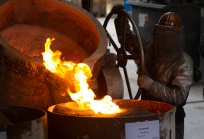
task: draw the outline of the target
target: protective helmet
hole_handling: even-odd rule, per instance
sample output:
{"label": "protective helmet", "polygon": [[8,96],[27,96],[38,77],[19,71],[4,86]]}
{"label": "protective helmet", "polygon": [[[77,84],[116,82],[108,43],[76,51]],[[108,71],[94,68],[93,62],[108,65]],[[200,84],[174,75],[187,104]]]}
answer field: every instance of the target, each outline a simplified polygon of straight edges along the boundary
{"label": "protective helmet", "polygon": [[182,29],[183,28],[183,24],[181,19],[179,15],[173,12],[168,12],[164,14],[164,16],[163,14],[159,20],[158,24],[160,25],[169,26]]}
{"label": "protective helmet", "polygon": [[153,37],[153,47],[155,56],[155,60],[158,61],[162,62],[167,61],[173,61],[177,60],[181,58],[183,54],[185,42],[184,29],[181,18],[180,17],[178,14],[172,12],[168,12],[161,16],[160,20],[159,20],[158,24],[155,25]]}

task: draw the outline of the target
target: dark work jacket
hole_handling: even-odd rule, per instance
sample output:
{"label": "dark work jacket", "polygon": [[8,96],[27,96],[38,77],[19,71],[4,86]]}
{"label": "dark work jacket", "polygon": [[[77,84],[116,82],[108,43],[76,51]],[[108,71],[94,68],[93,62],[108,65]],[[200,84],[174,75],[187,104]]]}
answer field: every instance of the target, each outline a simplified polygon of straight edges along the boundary
{"label": "dark work jacket", "polygon": [[[148,91],[142,90],[142,100],[147,100],[158,101],[168,103],[176,107],[176,124],[182,124],[184,121],[185,113],[183,107],[186,103],[188,97],[189,91],[193,81],[193,63],[191,57],[183,51],[184,47],[184,34],[183,29],[172,28],[165,26],[155,25],[153,37],[153,41],[146,41],[142,40],[144,51],[145,66],[147,74],[153,81],[151,87]],[[126,50],[132,54],[136,54],[140,52],[138,48],[138,40],[134,34],[130,30],[127,22],[126,33],[125,46]],[[118,35],[119,42],[122,42],[121,21],[116,18],[115,22],[117,37]]]}
{"label": "dark work jacket", "polygon": [[[143,91],[142,96],[142,100],[146,100],[159,101],[171,104],[171,105],[176,106],[176,124],[180,124],[184,122],[185,113],[183,107],[186,103],[191,85],[193,81],[192,82],[193,76],[193,66],[192,61],[189,55],[188,55],[184,52],[182,57],[174,62],[175,63],[162,62],[158,63],[153,62],[152,59],[151,54],[149,54],[145,53],[146,67],[149,77],[153,79],[154,81],[152,86],[148,92],[144,90]],[[148,53],[152,53],[150,49]]]}

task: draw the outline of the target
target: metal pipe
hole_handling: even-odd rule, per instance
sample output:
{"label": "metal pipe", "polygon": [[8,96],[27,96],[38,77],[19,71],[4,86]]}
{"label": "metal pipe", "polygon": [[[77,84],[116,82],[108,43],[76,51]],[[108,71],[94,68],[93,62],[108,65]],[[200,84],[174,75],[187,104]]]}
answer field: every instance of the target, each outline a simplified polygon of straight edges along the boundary
{"label": "metal pipe", "polygon": [[82,8],[83,8],[92,14],[93,12],[93,0],[82,0]]}

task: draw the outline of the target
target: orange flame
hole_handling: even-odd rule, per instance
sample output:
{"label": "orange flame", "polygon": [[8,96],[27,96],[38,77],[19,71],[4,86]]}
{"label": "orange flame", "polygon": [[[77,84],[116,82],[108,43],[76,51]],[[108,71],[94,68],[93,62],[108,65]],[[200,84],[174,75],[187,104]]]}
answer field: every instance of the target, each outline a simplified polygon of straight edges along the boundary
{"label": "orange flame", "polygon": [[79,63],[77,64],[72,62],[66,61],[61,61],[60,59],[61,53],[60,51],[56,51],[54,52],[50,49],[51,41],[56,40],[53,38],[54,39],[47,38],[45,45],[45,52],[42,53],[45,67],[50,71],[53,73],[57,74],[59,77],[64,78],[68,71],[74,71],[75,83],[74,81],[75,88],[77,92],[75,93],[71,92],[68,88],[67,91],[68,93],[72,99],[78,103],[80,109],[86,109],[88,108],[93,110],[96,114],[100,112],[100,113],[105,114],[111,114],[120,112],[119,108],[116,104],[112,102],[112,98],[108,95],[103,98],[104,99],[98,100],[94,100],[95,96],[94,92],[90,89],[86,79],[92,78],[92,74],[90,69],[89,66],[84,63]]}

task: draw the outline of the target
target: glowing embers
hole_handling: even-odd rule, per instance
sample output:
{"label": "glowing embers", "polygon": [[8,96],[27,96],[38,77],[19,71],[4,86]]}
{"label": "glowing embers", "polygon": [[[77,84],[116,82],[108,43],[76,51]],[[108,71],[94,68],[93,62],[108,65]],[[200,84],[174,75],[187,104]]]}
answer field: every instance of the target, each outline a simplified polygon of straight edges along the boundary
{"label": "glowing embers", "polygon": [[92,74],[90,69],[89,66],[84,63],[74,63],[71,61],[61,61],[60,56],[61,56],[61,52],[57,50],[57,51],[53,52],[50,48],[51,42],[54,41],[54,37],[53,39],[48,38],[45,44],[45,52],[42,53],[45,67],[50,71],[55,74],[62,78],[70,78],[69,74],[70,75],[73,75],[74,78],[72,79],[74,83],[75,88],[75,92],[73,93],[68,87],[67,90],[68,93],[72,99],[73,100],[77,102],[78,106],[78,108],[83,110],[88,109],[93,110],[97,115],[97,113],[108,114],[119,113],[120,111],[119,107],[114,103],[112,102],[112,98],[109,96],[105,96],[103,99],[99,100],[94,100],[95,96],[94,92],[90,89],[87,80],[92,77]]}
{"label": "glowing embers", "polygon": [[[88,108],[84,109],[80,109],[77,103],[75,102],[66,102],[68,103],[63,103],[52,106],[52,111],[53,113],[65,115],[69,116],[73,116],[90,117],[114,117],[123,116],[128,117],[126,116],[143,115],[149,115],[153,113],[143,110],[135,108],[120,108],[120,111],[116,113],[109,114],[105,114],[97,113],[99,114],[94,113],[94,111]],[[51,110],[50,108],[49,110]]]}

